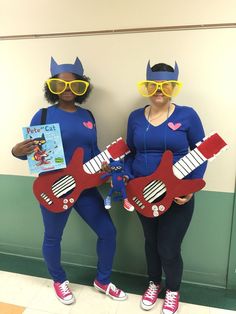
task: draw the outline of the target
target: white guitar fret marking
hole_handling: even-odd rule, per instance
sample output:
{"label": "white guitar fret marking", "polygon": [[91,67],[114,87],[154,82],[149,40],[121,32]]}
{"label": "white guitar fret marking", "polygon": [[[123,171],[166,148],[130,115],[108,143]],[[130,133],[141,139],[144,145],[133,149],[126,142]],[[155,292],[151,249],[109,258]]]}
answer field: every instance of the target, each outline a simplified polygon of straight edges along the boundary
{"label": "white guitar fret marking", "polygon": [[97,155],[96,157],[93,158],[95,159],[93,159],[97,166],[99,170],[98,171],[101,169],[102,164],[99,158],[98,157]]}
{"label": "white guitar fret marking", "polygon": [[95,171],[95,173],[99,171],[100,170],[100,166],[99,168],[98,166],[94,159],[92,159],[91,161],[90,159],[90,164],[91,164]]}
{"label": "white guitar fret marking", "polygon": [[83,167],[84,171],[89,174],[91,174],[91,172],[86,163],[85,165],[84,163]]}
{"label": "white guitar fret marking", "polygon": [[182,176],[181,178],[182,178],[187,175],[188,175],[188,172],[181,166],[182,165],[178,163],[180,162],[176,162],[174,166],[181,172]]}
{"label": "white guitar fret marking", "polygon": [[191,169],[183,159],[181,159],[178,161],[181,166],[186,170],[188,174],[192,171]]}
{"label": "white guitar fret marking", "polygon": [[203,156],[201,152],[196,148],[194,151],[196,152],[201,159],[202,161],[203,162],[207,160],[208,159],[204,157],[206,156]]}
{"label": "white guitar fret marking", "polygon": [[178,179],[182,179],[184,176],[176,166],[174,164],[173,168],[173,172],[174,174]]}
{"label": "white guitar fret marking", "polygon": [[95,156],[99,159],[99,161],[102,165],[103,160],[104,161],[100,153],[99,155]]}
{"label": "white guitar fret marking", "polygon": [[90,174],[91,174],[95,173],[93,168],[89,161],[87,162],[83,165],[83,167],[84,171]]}
{"label": "white guitar fret marking", "polygon": [[190,153],[186,155],[195,167],[196,169],[199,165],[199,164],[195,157],[192,155],[192,150]]}
{"label": "white guitar fret marking", "polygon": [[193,156],[198,163],[198,165],[201,165],[203,162],[202,158],[200,158],[200,157],[194,149],[193,151],[191,151],[192,156]]}
{"label": "white guitar fret marking", "polygon": [[107,157],[107,156],[104,151],[101,155],[103,158],[103,160],[109,163],[109,157]]}
{"label": "white guitar fret marking", "polygon": [[96,173],[96,171],[92,162],[92,160],[91,160],[89,161],[88,162],[88,163],[92,170],[92,173]]}
{"label": "white guitar fret marking", "polygon": [[83,165],[83,168],[85,172],[90,174],[94,174],[101,170],[102,163],[105,162],[110,163],[110,160],[111,156],[108,150],[106,149],[98,155],[96,156],[92,159],[87,162]]}
{"label": "white guitar fret marking", "polygon": [[104,150],[104,154],[105,154],[107,159],[108,159],[108,164],[110,161],[109,160],[111,157],[111,156],[108,150]]}
{"label": "white guitar fret marking", "polygon": [[191,171],[195,170],[195,167],[193,163],[189,160],[188,155],[184,156],[183,158],[181,158],[188,166],[191,170]]}

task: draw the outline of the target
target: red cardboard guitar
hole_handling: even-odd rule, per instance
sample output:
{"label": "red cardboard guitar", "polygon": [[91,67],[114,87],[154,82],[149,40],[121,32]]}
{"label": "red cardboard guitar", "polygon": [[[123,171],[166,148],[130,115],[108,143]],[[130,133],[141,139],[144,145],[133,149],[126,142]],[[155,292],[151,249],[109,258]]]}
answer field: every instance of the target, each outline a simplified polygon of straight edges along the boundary
{"label": "red cardboard guitar", "polygon": [[34,182],[33,187],[33,191],[35,196],[42,205],[52,212],[62,212],[72,207],[83,190],[100,185],[107,180],[105,179],[101,179],[101,168],[102,162],[106,161],[108,164],[110,158],[114,159],[118,159],[123,157],[130,152],[128,147],[122,138],[119,138],[98,155],[84,164],[83,163],[83,155],[84,153],[82,148],[77,148],[67,168],[55,171],[55,172],[41,174]]}
{"label": "red cardboard guitar", "polygon": [[225,142],[216,132],[212,135],[203,139],[203,141],[196,144],[197,147],[186,155],[173,165],[173,155],[171,151],[167,151],[164,153],[160,164],[154,173],[149,176],[137,178],[129,181],[127,185],[127,194],[129,201],[135,208],[138,212],[144,216],[153,218],[163,214],[169,208],[175,197],[186,195],[200,190],[206,185],[203,179],[190,179],[180,180],[182,179],[206,161],[212,159],[224,149],[226,149],[227,144]]}

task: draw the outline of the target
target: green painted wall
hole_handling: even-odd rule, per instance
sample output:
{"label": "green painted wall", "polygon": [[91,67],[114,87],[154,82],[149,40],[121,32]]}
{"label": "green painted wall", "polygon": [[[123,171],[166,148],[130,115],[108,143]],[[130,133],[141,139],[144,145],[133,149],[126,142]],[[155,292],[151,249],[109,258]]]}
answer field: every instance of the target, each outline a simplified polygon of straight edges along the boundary
{"label": "green painted wall", "polygon": [[230,250],[229,266],[228,270],[227,283],[227,288],[232,289],[236,289],[236,193],[235,193],[233,210],[232,217],[232,232]]}
{"label": "green painted wall", "polygon": [[[233,209],[234,205],[234,194],[202,191],[196,195],[196,206],[192,222],[184,241],[182,250],[184,261],[184,280],[196,283],[226,287],[227,283],[228,267],[230,261],[229,256],[236,258],[236,254],[232,252],[233,240],[231,243]],[[32,186],[33,178],[29,177],[0,175],[1,203],[0,242],[0,252],[19,255],[41,258],[41,244],[43,236],[43,226],[38,205],[32,193]],[[146,267],[144,253],[144,243],[141,226],[135,213],[130,213],[121,208],[120,203],[113,203],[111,214],[117,229],[117,250],[114,263],[114,270],[121,272],[133,273],[142,275],[146,274]],[[62,246],[62,258],[64,262],[96,267],[96,236],[76,213],[72,212],[65,230]],[[235,263],[232,262],[229,267],[230,271],[236,268]],[[107,186],[102,186],[101,192],[106,194]],[[229,279],[236,284],[236,277],[234,273],[234,279]],[[233,228],[234,234],[236,236],[236,227]]]}

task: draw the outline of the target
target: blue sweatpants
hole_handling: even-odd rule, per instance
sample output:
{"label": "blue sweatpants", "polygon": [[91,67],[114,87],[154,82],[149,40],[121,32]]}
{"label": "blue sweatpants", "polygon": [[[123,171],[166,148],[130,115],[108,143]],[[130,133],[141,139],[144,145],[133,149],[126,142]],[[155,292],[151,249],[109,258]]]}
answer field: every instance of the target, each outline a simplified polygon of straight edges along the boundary
{"label": "blue sweatpants", "polygon": [[[77,212],[98,236],[97,243],[97,255],[98,259],[97,268],[97,275],[96,279],[103,284],[106,284],[110,282],[110,278],[116,245],[116,230],[108,212],[104,207],[104,203],[102,198],[96,188],[92,188],[84,191],[74,205],[74,208]],[[55,282],[59,282],[61,283],[68,279],[61,265],[61,241],[64,229],[72,208],[62,213],[54,213],[49,211],[40,205],[42,213],[45,231],[43,245],[43,255],[50,274]]]}

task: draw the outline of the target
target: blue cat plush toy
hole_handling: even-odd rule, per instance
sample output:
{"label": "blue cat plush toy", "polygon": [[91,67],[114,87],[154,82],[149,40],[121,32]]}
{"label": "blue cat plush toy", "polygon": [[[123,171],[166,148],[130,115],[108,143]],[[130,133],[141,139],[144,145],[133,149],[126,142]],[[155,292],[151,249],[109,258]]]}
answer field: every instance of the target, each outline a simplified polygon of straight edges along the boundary
{"label": "blue cat plush toy", "polygon": [[118,192],[123,200],[123,206],[126,210],[130,211],[134,211],[134,207],[129,203],[126,192],[126,188],[124,180],[125,176],[130,177],[130,175],[128,176],[124,170],[123,164],[120,160],[116,161],[112,159],[110,159],[110,165],[109,163],[110,172],[106,173],[101,176],[101,178],[104,178],[111,177],[111,188],[107,196],[104,201],[104,205],[106,209],[110,209],[111,207],[111,197],[114,192]]}

